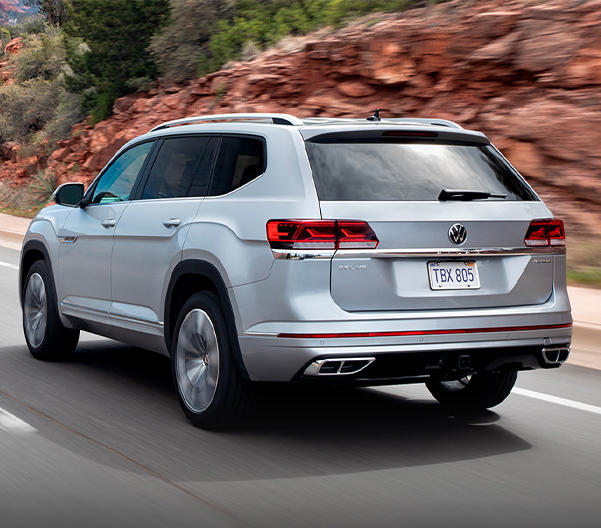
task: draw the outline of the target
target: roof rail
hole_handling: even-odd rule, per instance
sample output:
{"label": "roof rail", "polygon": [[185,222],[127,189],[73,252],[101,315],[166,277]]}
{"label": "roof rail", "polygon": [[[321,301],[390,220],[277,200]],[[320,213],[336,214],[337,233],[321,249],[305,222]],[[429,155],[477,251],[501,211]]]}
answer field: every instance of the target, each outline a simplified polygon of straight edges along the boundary
{"label": "roof rail", "polygon": [[462,129],[460,125],[454,122],[449,120],[432,118],[431,119],[423,118],[386,118],[382,121],[390,121],[404,123],[413,123],[429,125],[436,126],[441,126],[453,128]]}
{"label": "roof rail", "polygon": [[297,126],[303,125],[302,121],[296,117],[288,114],[268,113],[233,113],[231,114],[219,114],[186,118],[170,121],[157,126],[149,131],[152,132],[176,126],[195,123],[201,123],[223,121],[232,121],[236,120],[243,121],[250,121],[271,119],[274,124]]}

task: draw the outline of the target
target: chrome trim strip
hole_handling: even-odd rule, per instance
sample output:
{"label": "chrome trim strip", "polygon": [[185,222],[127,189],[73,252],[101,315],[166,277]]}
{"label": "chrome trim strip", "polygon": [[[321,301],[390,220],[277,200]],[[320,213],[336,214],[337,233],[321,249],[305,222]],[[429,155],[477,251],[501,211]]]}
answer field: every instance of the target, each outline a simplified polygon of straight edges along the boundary
{"label": "chrome trim strip", "polygon": [[413,249],[391,250],[338,250],[335,255],[336,258],[427,258],[487,256],[529,255],[550,254],[560,254],[565,253],[565,247],[554,247],[547,246],[543,247],[498,248],[479,249],[475,248],[471,249]]}
{"label": "chrome trim strip", "polygon": [[278,332],[239,332],[238,335],[240,337],[276,337],[278,336]]}
{"label": "chrome trim strip", "polygon": [[282,260],[294,260],[317,259],[331,259],[337,251],[335,250],[324,250],[320,251],[312,250],[276,250],[272,249],[272,253],[275,259]]}
{"label": "chrome trim strip", "polygon": [[155,321],[112,313],[82,306],[63,301],[61,301],[61,307],[66,315],[79,316],[86,314],[94,316],[102,316],[108,321],[112,320],[126,323],[135,324],[150,328],[153,328],[163,333],[164,323],[159,321]]}
{"label": "chrome trim strip", "polygon": [[136,324],[153,328],[163,331],[164,323],[159,321],[151,321],[151,320],[111,313],[109,312],[107,315],[109,319],[112,319],[116,321],[120,321],[133,324]]}
{"label": "chrome trim strip", "polygon": [[73,243],[77,240],[78,236],[76,235],[74,236],[58,236],[59,243]]}
{"label": "chrome trim strip", "polygon": [[456,258],[478,256],[497,256],[501,257],[510,255],[515,256],[549,254],[553,255],[566,253],[565,246],[550,246],[538,247],[533,247],[472,249],[462,248],[436,249],[435,248],[387,250],[372,249],[368,250],[361,249],[353,250],[306,250],[298,249],[292,250],[272,249],[272,253],[275,259],[282,260],[329,259],[333,257],[340,258]]}
{"label": "chrome trim strip", "polygon": [[105,317],[108,316],[108,312],[101,310],[97,310],[92,308],[84,307],[64,301],[61,301],[61,307],[63,310],[69,310],[76,313],[67,313],[67,315],[73,315],[77,316],[77,311],[83,314],[87,314]]}

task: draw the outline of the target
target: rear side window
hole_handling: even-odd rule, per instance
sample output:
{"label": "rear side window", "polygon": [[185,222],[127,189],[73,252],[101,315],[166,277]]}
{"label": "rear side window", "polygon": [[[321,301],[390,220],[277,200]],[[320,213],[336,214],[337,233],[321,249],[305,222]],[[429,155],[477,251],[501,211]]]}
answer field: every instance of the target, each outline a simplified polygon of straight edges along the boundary
{"label": "rear side window", "polygon": [[227,193],[251,181],[263,173],[265,168],[264,144],[262,140],[243,137],[223,137],[216,162],[209,195],[213,196]]}
{"label": "rear side window", "polygon": [[142,199],[170,198],[183,197],[187,195],[203,154],[209,142],[209,137],[198,136],[194,137],[179,137],[165,139],[153,165],[143,192]]}
{"label": "rear side window", "polygon": [[504,201],[539,200],[531,189],[491,145],[464,145],[437,143],[421,143],[339,142],[321,143],[307,141],[306,146],[319,199],[326,201],[436,201],[442,189],[487,191],[496,194],[508,194]]}

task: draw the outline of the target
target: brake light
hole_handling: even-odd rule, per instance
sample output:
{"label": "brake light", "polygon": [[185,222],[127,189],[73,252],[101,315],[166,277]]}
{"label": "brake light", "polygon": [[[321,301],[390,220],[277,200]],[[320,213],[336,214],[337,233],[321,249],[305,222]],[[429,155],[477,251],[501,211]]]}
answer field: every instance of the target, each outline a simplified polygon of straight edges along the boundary
{"label": "brake light", "polygon": [[434,132],[410,131],[389,131],[382,134],[383,137],[425,137],[434,138],[438,137],[438,134]]}
{"label": "brake light", "polygon": [[530,225],[526,234],[524,241],[527,246],[565,246],[565,236],[564,225],[562,221],[558,219],[545,219],[543,220],[533,220]]}
{"label": "brake light", "polygon": [[272,249],[372,249],[376,248],[379,242],[375,234],[367,222],[361,221],[312,220],[270,220],[267,224],[267,238]]}

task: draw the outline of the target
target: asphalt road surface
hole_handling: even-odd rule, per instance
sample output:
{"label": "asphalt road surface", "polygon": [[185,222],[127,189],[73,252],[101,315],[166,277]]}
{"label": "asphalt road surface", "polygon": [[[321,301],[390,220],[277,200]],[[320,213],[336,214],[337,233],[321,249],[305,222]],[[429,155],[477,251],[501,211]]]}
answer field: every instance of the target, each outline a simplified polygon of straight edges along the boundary
{"label": "asphalt road surface", "polygon": [[291,527],[553,527],[601,527],[601,371],[567,364],[558,370],[520,373],[513,395],[492,411],[452,415],[440,407],[422,385],[340,391],[276,389],[266,391],[255,421],[241,430],[215,434],[196,429],[187,422],[176,401],[168,358],[85,334],[71,362],[45,363],[32,359],[23,339],[17,289],[18,251],[0,247],[0,527],[210,527],[214,526]]}

